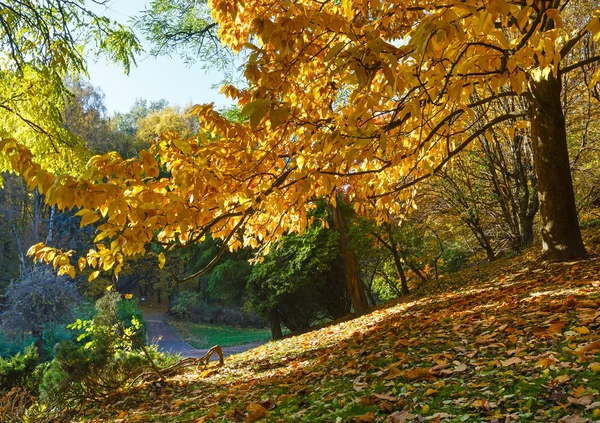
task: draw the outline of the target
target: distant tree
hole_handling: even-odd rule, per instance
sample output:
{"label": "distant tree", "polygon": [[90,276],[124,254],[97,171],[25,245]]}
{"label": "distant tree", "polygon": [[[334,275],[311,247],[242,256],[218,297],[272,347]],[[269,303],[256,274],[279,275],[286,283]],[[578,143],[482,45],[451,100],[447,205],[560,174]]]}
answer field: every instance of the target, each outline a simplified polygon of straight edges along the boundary
{"label": "distant tree", "polygon": [[[141,50],[136,35],[128,28],[89,9],[83,0],[6,0],[1,3],[0,36],[0,121],[3,131],[2,137],[13,136],[29,147],[36,158],[46,169],[77,174],[83,169],[86,159],[84,145],[63,128],[62,112],[69,95],[64,82],[66,75],[86,73],[86,67],[83,52],[96,55],[102,55],[122,64],[127,72],[134,63],[134,55]],[[8,163],[4,155],[0,155],[0,171],[9,169]],[[106,4],[109,0],[94,0],[95,4]]]}
{"label": "distant tree", "polygon": [[77,304],[79,298],[74,284],[66,278],[57,276],[51,268],[38,265],[24,271],[20,279],[13,281],[6,291],[6,303],[7,309],[0,315],[3,330],[11,336],[22,336],[26,333],[31,333],[35,341],[38,356],[42,358],[46,356],[43,337],[44,330],[54,324],[68,321],[72,316],[73,307]]}
{"label": "distant tree", "polygon": [[112,123],[117,130],[125,133],[133,137],[136,136],[138,129],[138,122],[150,114],[168,107],[168,102],[163,99],[156,101],[149,101],[145,99],[137,98],[131,107],[129,112],[124,113],[116,112],[112,119]]}
{"label": "distant tree", "polygon": [[162,134],[169,131],[176,131],[182,139],[189,139],[198,133],[198,118],[190,114],[178,107],[166,107],[159,110],[153,111],[137,121],[136,139],[138,148],[147,148],[157,138]]}
{"label": "distant tree", "polygon": [[128,133],[119,130],[111,122],[107,115],[104,95],[99,87],[94,86],[84,79],[77,77],[69,77],[65,82],[70,94],[63,113],[64,128],[84,141],[92,154],[103,154],[116,150],[123,158],[129,158],[135,155],[134,142],[134,137]]}
{"label": "distant tree", "polygon": [[339,246],[339,233],[316,226],[306,231],[302,236],[292,234],[284,237],[280,243],[271,250],[262,263],[257,264],[253,269],[248,284],[249,296],[249,304],[255,311],[270,319],[273,338],[281,337],[280,322],[293,331],[306,329],[322,318],[338,318],[350,312],[350,301],[346,286],[345,274]]}

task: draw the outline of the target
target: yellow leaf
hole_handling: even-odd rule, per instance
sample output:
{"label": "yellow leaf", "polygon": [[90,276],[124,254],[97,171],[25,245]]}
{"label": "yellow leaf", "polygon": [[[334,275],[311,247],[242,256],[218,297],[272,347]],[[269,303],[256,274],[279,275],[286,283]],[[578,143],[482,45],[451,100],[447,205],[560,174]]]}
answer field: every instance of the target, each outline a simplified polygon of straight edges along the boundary
{"label": "yellow leaf", "polygon": [[83,271],[86,266],[87,262],[86,258],[84,257],[82,257],[78,259],[78,266],[80,271]]}
{"label": "yellow leaf", "polygon": [[589,369],[595,372],[600,372],[600,363],[598,362],[592,362],[594,363],[590,363],[588,366]]}
{"label": "yellow leaf", "polygon": [[166,262],[166,256],[161,252],[158,257],[159,264],[159,268],[161,269],[165,267],[164,266]]}
{"label": "yellow leaf", "polygon": [[267,412],[266,407],[265,409],[262,405],[255,403],[250,403],[246,408],[247,415],[246,420],[246,422],[252,422],[257,420],[263,417]]}
{"label": "yellow leaf", "polygon": [[99,220],[100,219],[100,215],[99,215],[94,211],[89,211],[81,216],[80,227],[88,226],[89,225]]}
{"label": "yellow leaf", "polygon": [[285,107],[279,107],[271,110],[269,115],[271,121],[271,125],[273,129],[283,124],[287,121],[290,112],[289,108]]}
{"label": "yellow leaf", "polygon": [[193,149],[190,143],[187,141],[180,139],[175,139],[171,141],[181,152],[187,155],[189,155],[193,154]]}
{"label": "yellow leaf", "polygon": [[587,327],[583,326],[579,327],[573,328],[573,332],[574,331],[582,335],[585,335],[590,333],[590,331]]}
{"label": "yellow leaf", "polygon": [[[88,278],[88,282],[90,282],[97,278],[99,276],[100,272],[101,271],[95,271],[91,273]],[[110,290],[109,288],[108,290]]]}
{"label": "yellow leaf", "polygon": [[131,294],[126,294],[123,296],[127,299],[132,299],[133,295]]}
{"label": "yellow leaf", "polygon": [[422,414],[429,414],[430,408],[431,407],[427,404],[426,404],[422,406]]}
{"label": "yellow leaf", "polygon": [[109,292],[111,291],[113,287],[112,285],[110,285],[106,286],[105,290]]}

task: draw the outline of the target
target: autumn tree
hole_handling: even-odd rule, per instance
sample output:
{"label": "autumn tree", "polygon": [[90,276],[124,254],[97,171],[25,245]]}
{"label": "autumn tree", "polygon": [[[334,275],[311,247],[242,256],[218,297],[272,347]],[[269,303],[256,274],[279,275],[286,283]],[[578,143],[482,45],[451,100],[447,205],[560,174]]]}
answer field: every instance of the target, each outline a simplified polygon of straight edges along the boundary
{"label": "autumn tree", "polygon": [[[200,137],[186,140],[171,133],[163,134],[148,152],[141,151],[137,160],[121,160],[111,154],[93,158],[82,180],[56,176],[39,166],[24,147],[10,138],[0,142],[5,155],[21,158],[12,162],[14,169],[24,174],[31,188],[36,187],[61,207],[80,206],[83,225],[99,222],[96,248],[78,260],[78,266],[119,272],[126,256],[144,253],[149,243],[159,243],[168,252],[203,239],[208,233],[223,240],[223,247],[206,268],[180,279],[197,277],[215,264],[225,250],[248,246],[265,250],[287,232],[304,232],[314,219],[309,213],[323,197],[335,207],[339,190],[358,213],[372,213],[380,223],[401,212],[403,201],[414,195],[418,183],[438,172],[453,158],[497,125],[529,119],[540,201],[543,253],[553,261],[586,256],[579,229],[568,159],[564,113],[561,102],[563,77],[600,59],[592,50],[580,49],[581,45],[595,43],[600,35],[600,20],[594,3],[547,2],[521,3],[462,1],[439,2],[361,1],[323,2],[234,2],[219,0],[212,2],[212,17],[219,27],[219,38],[233,50],[252,49],[245,68],[248,89],[224,88],[224,92],[239,103],[248,122],[230,122],[208,105],[196,107],[201,126]],[[37,246],[31,251],[36,257],[51,260],[64,273],[76,272],[68,252]],[[496,105],[508,98],[522,98],[527,107],[504,111]],[[589,82],[594,86],[600,74],[595,71]],[[160,252],[157,262],[164,263],[167,256]]]}

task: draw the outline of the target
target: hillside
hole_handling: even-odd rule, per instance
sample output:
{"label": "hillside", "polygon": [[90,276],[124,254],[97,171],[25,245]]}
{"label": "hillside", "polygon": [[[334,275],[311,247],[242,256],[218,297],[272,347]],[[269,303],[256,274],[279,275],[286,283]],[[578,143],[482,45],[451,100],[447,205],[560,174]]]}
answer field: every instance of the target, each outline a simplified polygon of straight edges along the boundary
{"label": "hillside", "polygon": [[99,406],[95,405],[75,420],[102,422],[193,422],[230,421],[300,422],[531,422],[535,421],[575,423],[600,421],[600,261],[597,256],[600,234],[590,231],[586,235],[587,246],[593,254],[589,260],[575,263],[545,264],[538,260],[533,250],[516,257],[468,269],[439,284],[359,318],[264,346],[226,360],[224,367],[211,366],[171,378],[166,385],[155,384],[120,393]]}

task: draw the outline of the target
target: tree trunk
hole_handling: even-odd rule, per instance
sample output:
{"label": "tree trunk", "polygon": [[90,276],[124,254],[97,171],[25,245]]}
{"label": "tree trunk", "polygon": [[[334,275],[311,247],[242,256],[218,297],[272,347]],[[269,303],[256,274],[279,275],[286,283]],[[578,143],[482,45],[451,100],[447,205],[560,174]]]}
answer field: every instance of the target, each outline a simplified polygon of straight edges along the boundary
{"label": "tree trunk", "polygon": [[394,260],[401,282],[401,289],[402,295],[409,295],[410,291],[409,290],[405,273],[399,256],[397,250],[393,249],[392,253]]}
{"label": "tree trunk", "polygon": [[48,234],[46,240],[46,244],[48,244],[52,243],[54,235],[54,224],[57,206],[53,205],[50,209],[49,223],[48,228]]}
{"label": "tree trunk", "polygon": [[32,329],[32,337],[33,337],[35,341],[35,345],[38,356],[38,360],[41,362],[45,361],[45,352],[43,336],[43,328],[39,327],[37,327]]}
{"label": "tree trunk", "polygon": [[360,277],[360,271],[357,259],[349,243],[346,232],[346,225],[340,209],[336,206],[331,205],[330,209],[334,225],[340,236],[340,249],[344,262],[346,281],[347,287],[355,313],[359,315],[366,313],[369,310],[368,303],[363,284]]}
{"label": "tree trunk", "polygon": [[273,340],[280,339],[283,337],[280,320],[279,314],[277,309],[272,309],[268,315],[272,337]]}
{"label": "tree trunk", "polygon": [[543,257],[551,261],[556,261],[585,258],[587,254],[583,243],[579,226],[568,155],[565,120],[561,104],[561,79],[550,75],[546,78],[530,82],[532,97],[532,115],[531,119],[532,141],[540,203],[542,250]]}

